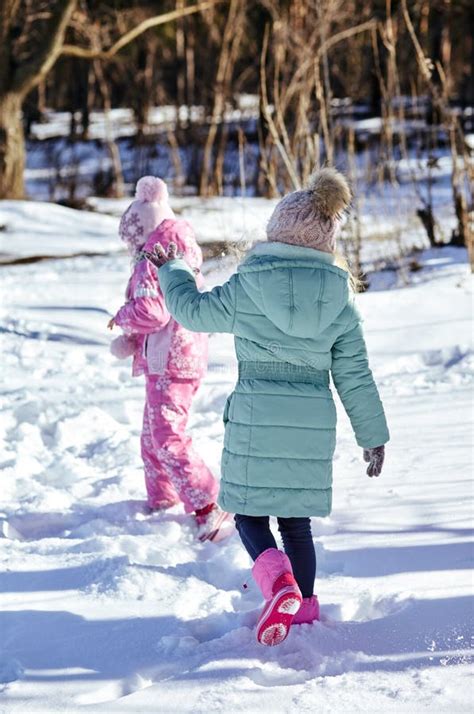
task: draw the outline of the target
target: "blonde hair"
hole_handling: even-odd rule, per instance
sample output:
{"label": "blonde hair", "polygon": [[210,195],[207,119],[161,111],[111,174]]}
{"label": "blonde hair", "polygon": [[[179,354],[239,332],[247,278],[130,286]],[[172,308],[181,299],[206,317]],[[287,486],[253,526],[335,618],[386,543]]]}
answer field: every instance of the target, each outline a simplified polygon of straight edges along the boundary
{"label": "blonde hair", "polygon": [[348,262],[344,255],[338,252],[334,253],[334,264],[348,273],[349,279],[349,283],[351,290],[355,293],[362,292],[364,287],[364,282],[360,278],[356,276],[352,273]]}

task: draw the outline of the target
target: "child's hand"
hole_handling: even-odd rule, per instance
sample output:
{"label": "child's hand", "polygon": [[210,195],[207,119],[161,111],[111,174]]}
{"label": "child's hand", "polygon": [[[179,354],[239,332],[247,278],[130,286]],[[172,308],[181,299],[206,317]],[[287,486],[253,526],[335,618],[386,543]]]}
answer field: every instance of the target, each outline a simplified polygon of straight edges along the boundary
{"label": "child's hand", "polygon": [[178,256],[177,251],[177,247],[175,243],[171,242],[168,247],[167,253],[159,243],[155,244],[153,253],[145,251],[145,256],[156,268],[160,268],[167,262],[176,259]]}
{"label": "child's hand", "polygon": [[384,445],[372,448],[363,450],[363,455],[364,459],[369,465],[366,472],[369,477],[378,477],[381,473],[384,461],[385,451]]}
{"label": "child's hand", "polygon": [[115,325],[115,321],[114,317],[110,319],[107,325],[107,328],[112,331]]}

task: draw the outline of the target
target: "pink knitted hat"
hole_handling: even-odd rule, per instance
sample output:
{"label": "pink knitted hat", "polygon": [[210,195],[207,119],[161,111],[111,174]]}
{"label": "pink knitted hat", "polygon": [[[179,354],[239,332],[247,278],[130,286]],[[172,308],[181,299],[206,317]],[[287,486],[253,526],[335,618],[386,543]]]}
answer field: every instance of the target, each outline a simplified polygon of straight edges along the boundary
{"label": "pink knitted hat", "polygon": [[347,181],[343,175],[333,168],[323,168],[314,172],[309,180],[307,188],[293,192],[284,197],[277,205],[267,224],[267,234],[268,240],[308,247],[329,253],[334,253],[336,246],[336,239],[341,220],[341,213],[349,205],[351,198],[351,192]]}
{"label": "pink knitted hat", "polygon": [[139,251],[145,243],[148,237],[162,221],[168,218],[176,218],[169,204],[168,190],[165,182],[159,178],[151,176],[145,176],[139,180],[136,187],[135,198],[122,216],[119,227],[119,236],[128,246],[132,253]]}

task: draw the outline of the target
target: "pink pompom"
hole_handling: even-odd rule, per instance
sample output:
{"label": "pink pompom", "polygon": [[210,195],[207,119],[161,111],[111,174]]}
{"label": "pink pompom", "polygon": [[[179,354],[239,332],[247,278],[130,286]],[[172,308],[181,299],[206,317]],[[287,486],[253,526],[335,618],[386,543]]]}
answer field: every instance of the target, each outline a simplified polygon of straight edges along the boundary
{"label": "pink pompom", "polygon": [[157,177],[149,176],[145,176],[138,180],[135,195],[136,199],[147,202],[162,202],[168,200],[168,192],[166,184],[164,181]]}
{"label": "pink pompom", "polygon": [[135,339],[131,336],[125,335],[120,335],[111,342],[110,347],[110,351],[112,355],[119,359],[124,359],[134,354],[136,347],[136,343]]}

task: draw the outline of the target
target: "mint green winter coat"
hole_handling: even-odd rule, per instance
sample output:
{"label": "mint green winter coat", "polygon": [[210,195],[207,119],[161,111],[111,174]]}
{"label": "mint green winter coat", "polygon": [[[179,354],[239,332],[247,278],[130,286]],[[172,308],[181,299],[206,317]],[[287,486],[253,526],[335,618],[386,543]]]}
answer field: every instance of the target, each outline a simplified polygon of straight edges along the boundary
{"label": "mint green winter coat", "polygon": [[193,271],[181,259],[168,262],[159,269],[159,280],[170,314],[186,328],[193,331],[233,333],[239,367],[239,377],[234,391],[227,400],[224,413],[225,432],[219,505],[227,511],[250,515],[272,515],[284,517],[325,516],[331,512],[332,488],[332,464],[336,435],[336,411],[330,388],[330,375],[351,421],[359,447],[369,448],[384,444],[389,438],[383,407],[369,367],[360,320],[348,282],[347,272],[335,266],[331,255],[316,250],[279,243],[262,243],[252,250],[227,283],[203,294],[197,290]]}

